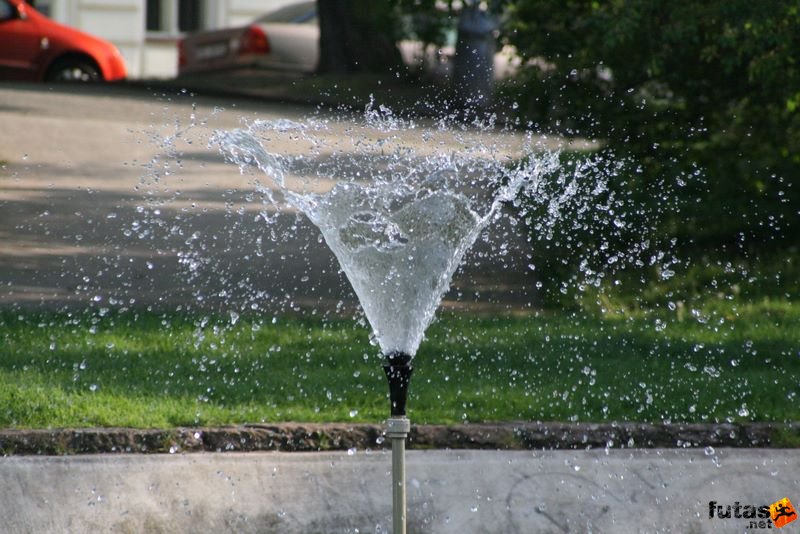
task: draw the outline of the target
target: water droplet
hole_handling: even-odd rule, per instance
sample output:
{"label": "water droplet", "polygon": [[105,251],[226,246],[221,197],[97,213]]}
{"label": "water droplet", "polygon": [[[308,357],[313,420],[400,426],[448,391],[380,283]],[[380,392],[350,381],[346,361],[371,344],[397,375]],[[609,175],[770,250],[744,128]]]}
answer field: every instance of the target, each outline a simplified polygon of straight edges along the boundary
{"label": "water droplet", "polygon": [[719,377],[721,373],[719,369],[713,366],[705,366],[703,370],[705,373],[714,378],[718,378]]}

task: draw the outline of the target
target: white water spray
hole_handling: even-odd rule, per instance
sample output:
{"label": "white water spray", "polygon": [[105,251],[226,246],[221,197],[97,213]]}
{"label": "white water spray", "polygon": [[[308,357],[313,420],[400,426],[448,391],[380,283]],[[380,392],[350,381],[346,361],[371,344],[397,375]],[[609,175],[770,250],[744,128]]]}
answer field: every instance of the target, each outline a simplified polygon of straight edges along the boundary
{"label": "white water spray", "polygon": [[[488,224],[498,216],[503,203],[515,201],[522,190],[535,195],[543,178],[558,169],[558,154],[549,152],[536,153],[529,149],[516,157],[502,162],[497,151],[477,144],[464,152],[432,152],[425,142],[432,139],[429,133],[423,135],[423,143],[417,148],[398,143],[390,134],[397,126],[397,118],[388,123],[370,115],[362,137],[353,136],[356,155],[345,165],[334,165],[325,170],[334,185],[326,192],[312,192],[287,185],[293,158],[269,152],[269,139],[277,132],[291,131],[297,141],[311,143],[315,154],[327,154],[325,142],[317,134],[326,128],[283,121],[271,122],[259,121],[244,129],[217,132],[212,140],[230,161],[242,167],[255,166],[271,179],[273,187],[260,186],[269,202],[278,202],[271,191],[276,189],[289,205],[301,211],[318,227],[356,293],[383,353],[400,352],[414,356],[437,308],[465,254]],[[360,165],[358,160],[367,156],[372,164]]]}

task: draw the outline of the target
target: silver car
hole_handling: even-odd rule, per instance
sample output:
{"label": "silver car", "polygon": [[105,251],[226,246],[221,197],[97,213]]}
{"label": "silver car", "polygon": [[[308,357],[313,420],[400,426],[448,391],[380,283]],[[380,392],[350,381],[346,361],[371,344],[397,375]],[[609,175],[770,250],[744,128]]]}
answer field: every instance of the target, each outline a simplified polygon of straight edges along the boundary
{"label": "silver car", "polygon": [[317,66],[319,33],[315,2],[305,2],[290,5],[260,17],[248,26],[197,32],[189,35],[179,42],[179,74],[191,73],[250,66],[307,72],[313,71]]}

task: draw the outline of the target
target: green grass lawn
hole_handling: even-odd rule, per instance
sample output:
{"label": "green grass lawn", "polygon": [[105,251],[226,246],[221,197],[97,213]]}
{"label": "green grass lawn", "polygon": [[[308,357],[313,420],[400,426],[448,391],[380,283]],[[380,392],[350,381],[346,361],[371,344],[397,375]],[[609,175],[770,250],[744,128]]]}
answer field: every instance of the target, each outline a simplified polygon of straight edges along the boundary
{"label": "green grass lawn", "polygon": [[[763,301],[759,304],[718,307],[695,313],[630,313],[606,316],[584,314],[544,313],[523,317],[484,317],[444,314],[429,330],[417,356],[410,390],[409,415],[416,423],[438,423],[521,420],[691,422],[800,420],[799,386],[800,368],[800,307],[787,301]],[[34,428],[110,426],[159,427],[290,421],[330,421],[381,422],[388,414],[387,388],[377,348],[369,344],[369,329],[350,320],[327,320],[291,317],[212,317],[134,312],[41,313],[0,311],[0,427]]]}

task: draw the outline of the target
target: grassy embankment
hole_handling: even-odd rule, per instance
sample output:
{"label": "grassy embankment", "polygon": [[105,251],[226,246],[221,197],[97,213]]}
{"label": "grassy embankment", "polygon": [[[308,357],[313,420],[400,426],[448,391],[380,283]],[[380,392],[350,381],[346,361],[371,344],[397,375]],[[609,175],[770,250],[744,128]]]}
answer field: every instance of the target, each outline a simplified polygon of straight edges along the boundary
{"label": "grassy embankment", "polygon": [[[466,315],[444,315],[432,326],[418,354],[409,402],[410,416],[417,423],[514,420],[636,421],[780,421],[800,419],[798,403],[800,308],[787,301],[765,299],[755,304],[732,304],[723,300],[701,309],[600,315],[544,312],[527,317],[477,317]],[[326,321],[288,317],[270,318],[242,317],[232,325],[229,318],[129,312],[79,315],[2,312],[0,324],[0,426],[25,428],[112,426],[157,427],[288,421],[381,422],[388,410],[387,390],[376,348],[368,343],[368,329],[349,320]]]}

